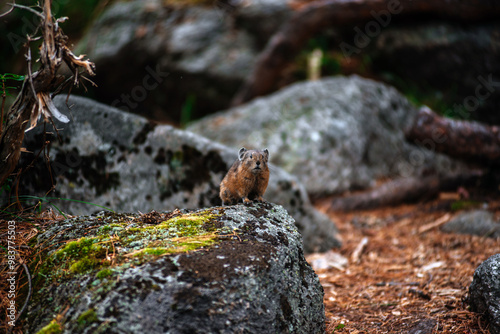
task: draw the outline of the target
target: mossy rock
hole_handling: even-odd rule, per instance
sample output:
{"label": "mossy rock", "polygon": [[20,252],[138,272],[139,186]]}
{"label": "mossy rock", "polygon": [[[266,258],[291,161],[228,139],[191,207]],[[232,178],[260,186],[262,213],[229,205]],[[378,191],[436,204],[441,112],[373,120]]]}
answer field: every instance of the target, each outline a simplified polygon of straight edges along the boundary
{"label": "mossy rock", "polygon": [[40,250],[40,256],[33,259],[30,268],[33,274],[34,292],[27,315],[28,333],[36,333],[56,329],[63,333],[233,333],[319,333],[324,331],[323,290],[316,275],[303,257],[302,239],[295,226],[293,220],[281,206],[262,203],[248,206],[218,207],[190,212],[162,213],[152,220],[136,214],[119,214],[101,213],[91,216],[71,218],[51,227],[38,237],[35,253]]}

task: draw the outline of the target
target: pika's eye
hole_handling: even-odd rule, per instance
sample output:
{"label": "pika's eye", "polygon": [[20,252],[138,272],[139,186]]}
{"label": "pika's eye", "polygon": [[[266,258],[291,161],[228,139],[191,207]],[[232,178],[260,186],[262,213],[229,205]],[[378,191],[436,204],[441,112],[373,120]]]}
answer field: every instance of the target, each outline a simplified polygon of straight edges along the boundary
{"label": "pika's eye", "polygon": [[250,159],[252,159],[253,158],[251,153],[250,155]]}

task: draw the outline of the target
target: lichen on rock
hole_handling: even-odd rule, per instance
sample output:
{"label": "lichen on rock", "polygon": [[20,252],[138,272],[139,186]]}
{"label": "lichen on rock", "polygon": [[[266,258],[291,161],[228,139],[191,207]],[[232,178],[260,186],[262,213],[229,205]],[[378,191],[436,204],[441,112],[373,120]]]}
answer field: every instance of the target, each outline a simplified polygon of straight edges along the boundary
{"label": "lichen on rock", "polygon": [[[62,333],[234,333],[319,333],[324,331],[323,290],[316,275],[303,257],[302,241],[293,220],[281,206],[265,203],[246,206],[216,207],[194,211],[178,211],[153,215],[119,214],[101,213],[92,216],[71,218],[53,226],[39,236],[35,248],[41,255],[31,263],[35,287],[35,293],[27,315],[30,334],[58,325]],[[46,308],[48,299],[53,307]]]}
{"label": "lichen on rock", "polygon": [[495,334],[500,333],[500,254],[494,254],[478,266],[474,273],[473,280],[469,288],[468,304],[469,304],[472,311],[480,314],[487,321],[490,333]]}

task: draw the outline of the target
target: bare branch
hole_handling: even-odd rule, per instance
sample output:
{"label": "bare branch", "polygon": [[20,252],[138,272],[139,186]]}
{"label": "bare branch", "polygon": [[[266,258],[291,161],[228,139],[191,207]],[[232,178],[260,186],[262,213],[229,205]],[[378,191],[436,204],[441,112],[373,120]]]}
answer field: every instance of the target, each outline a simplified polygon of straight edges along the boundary
{"label": "bare branch", "polygon": [[440,191],[450,190],[454,190],[460,186],[469,184],[473,184],[482,178],[484,173],[478,171],[464,174],[445,176],[431,175],[423,177],[402,178],[389,181],[373,189],[364,192],[333,199],[328,210],[331,212],[338,211],[343,211],[364,210],[397,205],[403,203],[413,202],[424,199],[430,199],[438,195]]}
{"label": "bare branch", "polygon": [[[45,18],[43,14],[37,11],[30,7],[22,5],[20,5],[13,3],[15,4],[8,4],[12,6],[11,10],[9,12],[13,10],[13,8],[18,8],[26,10],[31,12],[43,19]],[[5,15],[4,13],[2,16]]]}
{"label": "bare branch", "polygon": [[420,108],[420,110],[411,128],[406,131],[406,138],[411,141],[437,151],[473,164],[490,164],[497,167],[500,163],[500,127],[487,125],[473,121],[455,120],[438,115],[427,107]]}
{"label": "bare branch", "polygon": [[28,74],[28,78],[35,101],[37,100],[36,97],[36,93],[33,82],[32,68],[31,61],[32,60],[31,55],[31,49],[29,45],[30,38],[28,37],[27,53],[26,55]]}
{"label": "bare branch", "polygon": [[[15,6],[11,6],[10,10],[9,10],[6,12],[0,15],[0,18],[5,16],[9,14],[13,11],[14,7]],[[13,4],[8,4],[11,5]]]}

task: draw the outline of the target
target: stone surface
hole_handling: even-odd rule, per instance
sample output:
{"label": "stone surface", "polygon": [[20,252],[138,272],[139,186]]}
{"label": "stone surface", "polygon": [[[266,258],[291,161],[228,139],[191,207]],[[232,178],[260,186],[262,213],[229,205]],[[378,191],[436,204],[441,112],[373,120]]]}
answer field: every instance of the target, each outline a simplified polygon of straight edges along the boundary
{"label": "stone surface", "polygon": [[480,22],[465,25],[457,23],[438,21],[429,22],[406,25],[393,24],[382,30],[369,52],[375,67],[382,71],[388,71],[400,77],[402,82],[410,82],[425,88],[428,93],[440,92],[436,99],[449,106],[448,115],[456,118],[473,119],[478,119],[484,122],[500,124],[500,117],[497,111],[500,105],[500,65],[496,60],[500,55],[500,37],[498,33],[500,26],[498,22]]}
{"label": "stone surface", "polygon": [[446,232],[475,235],[483,237],[491,237],[496,238],[500,237],[500,222],[496,221],[492,212],[485,210],[476,210],[462,213],[455,217],[443,226],[442,230]]}
{"label": "stone surface", "polygon": [[207,117],[189,126],[189,130],[233,147],[252,145],[256,147],[267,147],[273,155],[274,162],[300,179],[310,193],[318,194],[333,193],[373,186],[378,178],[416,176],[426,172],[449,173],[459,168],[458,164],[444,156],[406,142],[403,130],[413,123],[417,109],[392,87],[356,76],[327,78],[317,81],[297,83],[266,97],[257,99],[245,105]]}
{"label": "stone surface", "polygon": [[482,314],[489,322],[490,333],[495,334],[500,333],[500,253],[492,256],[482,263],[476,270],[474,274],[474,277],[469,289],[469,299],[468,301],[472,311]]}
{"label": "stone surface", "polygon": [[[145,115],[152,118],[179,122],[183,118],[195,117],[227,107],[232,97],[249,73],[259,50],[290,12],[285,0],[270,0],[246,3],[218,1],[197,5],[179,5],[158,0],[117,2],[109,7],[88,30],[77,48],[79,52],[86,53],[98,68],[95,80],[99,87],[94,92],[100,101],[111,104],[121,109]],[[151,70],[166,74],[158,80],[149,78]],[[188,108],[189,115],[180,115],[183,109]]]}
{"label": "stone surface", "polygon": [[[39,235],[37,245],[45,254],[44,264],[32,270],[35,287],[27,315],[28,333],[34,333],[50,323],[59,314],[65,313],[58,324],[64,333],[274,333],[325,333],[325,319],[322,287],[317,276],[304,259],[301,238],[292,219],[282,207],[269,204],[213,208],[172,217],[165,222],[163,218],[146,222],[136,214],[103,214],[69,219],[53,225]],[[217,235],[213,244],[189,252],[167,253],[160,255],[137,256],[144,248],[162,250],[171,237],[183,232],[181,224],[188,216],[190,223],[201,217],[204,221],[196,235],[182,236],[201,239],[205,235]],[[74,274],[69,263],[84,259],[68,250],[69,241],[80,242],[85,234],[86,241],[91,240],[95,253],[89,251],[85,254],[95,259],[93,268]],[[165,229],[165,224],[174,220],[178,222]],[[106,262],[104,255],[112,257],[112,263]],[[49,299],[51,307],[46,307]]]}
{"label": "stone surface", "polygon": [[[88,214],[102,209],[82,202],[97,204],[118,211],[130,212],[184,208],[193,209],[222,204],[219,197],[219,185],[223,177],[236,158],[238,150],[233,150],[187,131],[178,130],[170,126],[154,126],[143,118],[95,102],[91,100],[74,96],[70,98],[71,112],[65,105],[65,96],[55,98],[55,103],[61,112],[69,115],[71,121],[66,124],[57,123],[60,142],[54,136],[50,145],[51,174],[41,159],[21,178],[19,194],[44,197],[52,188],[52,180],[56,187],[48,196],[67,199],[63,201],[46,198],[59,208],[72,214]],[[315,210],[311,204],[304,188],[294,177],[277,167],[272,167],[269,186],[263,198],[276,203],[284,205],[294,218],[304,239],[306,252],[325,251],[339,245],[336,228],[329,218]],[[31,152],[39,152],[42,143],[52,135],[43,136],[43,124],[27,133],[24,145]],[[27,167],[33,159],[33,154],[24,154],[22,164]],[[274,152],[270,151],[270,160],[272,164]],[[49,125],[46,130],[52,131]]]}

